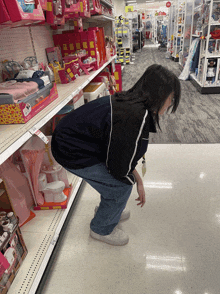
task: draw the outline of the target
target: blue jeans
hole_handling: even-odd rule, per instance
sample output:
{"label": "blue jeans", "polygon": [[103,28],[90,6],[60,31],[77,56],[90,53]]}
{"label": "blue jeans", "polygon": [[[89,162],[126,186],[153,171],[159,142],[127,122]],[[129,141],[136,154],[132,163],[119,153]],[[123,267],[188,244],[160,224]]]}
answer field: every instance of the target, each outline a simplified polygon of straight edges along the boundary
{"label": "blue jeans", "polygon": [[132,190],[132,185],[125,184],[116,179],[108,172],[107,168],[104,163],[100,163],[92,166],[81,169],[66,169],[70,172],[84,179],[88,183],[96,190],[100,193],[101,197],[101,201],[97,212],[91,222],[90,225],[91,230],[100,235],[109,235],[113,230],[118,223],[129,198]]}

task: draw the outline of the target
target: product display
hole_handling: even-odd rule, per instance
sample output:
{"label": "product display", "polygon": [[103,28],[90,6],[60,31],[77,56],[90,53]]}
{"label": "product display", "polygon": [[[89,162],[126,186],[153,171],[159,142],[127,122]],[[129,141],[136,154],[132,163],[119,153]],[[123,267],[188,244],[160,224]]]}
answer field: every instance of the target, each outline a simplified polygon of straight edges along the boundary
{"label": "product display", "polygon": [[[109,0],[107,4],[96,0],[60,0],[56,1],[48,0],[13,0],[13,5],[7,1],[0,0],[1,29],[19,26],[28,28],[12,31],[3,41],[4,47],[0,54],[2,58],[0,89],[0,125],[1,139],[3,132],[6,145],[8,133],[10,137],[9,147],[3,146],[0,140],[0,244],[1,248],[0,257],[0,293],[7,293],[13,285],[16,273],[27,253],[24,243],[18,226],[28,226],[25,232],[25,238],[33,233],[33,238],[37,236],[34,228],[48,218],[52,217],[51,223],[47,229],[47,236],[52,236],[50,241],[43,245],[36,240],[29,244],[30,255],[27,264],[16,283],[18,290],[25,286],[25,291],[31,293],[32,281],[26,279],[28,264],[33,264],[33,245],[38,248],[41,260],[36,263],[40,266],[28,269],[33,280],[36,275],[43,275],[44,271],[39,268],[44,263],[48,263],[41,251],[56,245],[57,236],[53,235],[62,229],[63,223],[70,209],[81,183],[80,179],[76,177],[69,179],[67,173],[54,159],[50,150],[50,136],[46,136],[37,128],[44,128],[45,124],[51,122],[53,130],[57,122],[69,111],[73,111],[88,101],[114,93],[116,89],[116,82],[113,71],[106,66],[114,60],[116,53],[111,19],[106,23],[95,21],[86,23],[86,19],[104,14],[113,18],[113,6]],[[15,44],[17,52],[6,51],[7,40],[11,41],[9,47]],[[10,132],[13,128],[17,130],[11,137]],[[50,210],[52,216],[43,212]],[[8,9],[8,5],[13,6],[14,10]],[[101,81],[95,81],[97,75]],[[28,51],[24,57],[26,47]],[[41,33],[43,25],[45,30]],[[108,31],[107,37],[104,31]]]}
{"label": "product display", "polygon": [[17,27],[22,25],[26,25],[35,24],[45,21],[45,19],[43,11],[40,2],[36,0],[31,1],[31,3],[28,2],[28,3],[23,0],[4,0],[5,5],[9,14],[10,18],[12,22],[11,27]]}

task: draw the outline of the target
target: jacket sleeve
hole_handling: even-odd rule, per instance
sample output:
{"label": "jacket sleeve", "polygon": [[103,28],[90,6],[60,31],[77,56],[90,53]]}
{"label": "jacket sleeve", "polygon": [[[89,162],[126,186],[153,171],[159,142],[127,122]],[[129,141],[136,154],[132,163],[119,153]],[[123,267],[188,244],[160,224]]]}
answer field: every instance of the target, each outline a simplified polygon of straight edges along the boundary
{"label": "jacket sleeve", "polygon": [[115,122],[115,124],[110,135],[110,139],[108,151],[106,164],[110,174],[120,181],[129,185],[134,185],[136,181],[134,176],[132,173],[137,163],[135,163],[135,156],[139,150],[138,149],[140,145],[141,136],[145,122],[147,114],[147,110],[145,114],[141,120],[134,117],[130,117],[125,129],[125,125],[121,121]]}

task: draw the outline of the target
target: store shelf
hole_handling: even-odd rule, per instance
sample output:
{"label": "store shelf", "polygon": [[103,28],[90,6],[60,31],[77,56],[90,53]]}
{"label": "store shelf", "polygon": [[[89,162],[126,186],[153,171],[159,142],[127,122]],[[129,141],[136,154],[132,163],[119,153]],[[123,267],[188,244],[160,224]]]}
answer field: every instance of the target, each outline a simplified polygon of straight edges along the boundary
{"label": "store shelf", "polygon": [[59,235],[80,187],[82,183],[82,179],[75,176],[68,172],[69,181],[72,183],[72,192],[66,209],[47,210],[35,211],[36,217],[22,227],[21,230],[23,238],[28,250],[28,253],[23,263],[8,292],[8,294],[22,293],[23,294],[35,294],[45,270],[58,240]]}
{"label": "store shelf", "polygon": [[92,16],[91,18],[89,18],[88,22],[97,21],[97,20],[100,21],[106,21],[104,22],[109,21],[115,21],[115,18],[111,16],[103,15],[96,15]]}
{"label": "store shelf", "polygon": [[101,3],[106,5],[107,6],[111,8],[115,7],[114,6],[113,4],[106,0],[100,0]]}
{"label": "store shelf", "polygon": [[111,62],[116,58],[116,54],[100,68],[96,71],[90,72],[90,75],[85,75],[81,76],[74,81],[68,84],[59,84],[57,85],[59,97],[51,103],[34,117],[29,121],[25,124],[9,125],[1,125],[0,128],[1,139],[0,144],[0,165],[10,156],[24,144],[33,134],[36,130],[41,128],[45,124],[82,89]]}

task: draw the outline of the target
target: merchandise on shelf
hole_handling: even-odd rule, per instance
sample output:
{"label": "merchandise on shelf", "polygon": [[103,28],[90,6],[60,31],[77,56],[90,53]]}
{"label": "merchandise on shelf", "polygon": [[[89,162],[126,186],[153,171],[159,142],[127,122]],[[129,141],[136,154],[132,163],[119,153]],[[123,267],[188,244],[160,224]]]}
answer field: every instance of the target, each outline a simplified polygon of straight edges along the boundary
{"label": "merchandise on shelf", "polygon": [[45,12],[47,9],[47,0],[39,0],[42,8]]}
{"label": "merchandise on shelf", "polygon": [[65,0],[55,0],[57,1],[51,0],[47,0],[47,5],[46,18],[46,22],[49,24],[57,26],[58,25],[64,25],[65,23]]}
{"label": "merchandise on shelf", "polygon": [[79,15],[80,17],[84,17],[88,18],[91,17],[90,8],[90,0],[80,0],[80,10]]}
{"label": "merchandise on shelf", "polygon": [[86,86],[83,90],[85,103],[87,103],[93,100],[97,99],[101,97],[106,96],[106,87],[104,83],[100,82],[92,82]]}
{"label": "merchandise on shelf", "polygon": [[3,0],[0,0],[0,24],[4,27],[6,25],[10,25],[12,23],[8,12],[4,2]]}
{"label": "merchandise on shelf", "polygon": [[65,7],[65,18],[75,18],[76,14],[78,14],[79,11],[80,13],[80,4],[79,0],[66,0]]}
{"label": "merchandise on shelf", "polygon": [[25,244],[19,227],[17,218],[13,214],[13,212],[9,212],[2,209],[0,209],[0,294],[6,294],[8,291],[27,254],[27,249]]}
{"label": "merchandise on shelf", "polygon": [[11,27],[18,27],[16,26],[35,24],[45,21],[45,19],[43,11],[40,2],[37,0],[33,0],[31,4],[27,4],[24,0],[4,0],[5,4],[11,20],[12,22]]}
{"label": "merchandise on shelf", "polygon": [[0,176],[4,182],[0,184],[1,197],[0,198],[0,204],[1,209],[3,209],[8,212],[13,212],[19,221],[19,226],[21,226],[32,219],[36,215],[29,209],[32,204],[32,196],[30,187],[24,173],[21,172],[13,162],[13,158],[8,158],[4,163],[0,165]]}
{"label": "merchandise on shelf", "polygon": [[44,143],[41,139],[34,135],[28,142],[24,144],[20,150],[20,152],[27,175],[28,180],[31,188],[35,205],[34,210],[47,209],[63,209],[67,207],[68,198],[70,191],[71,187],[68,180],[66,170],[56,162],[52,155],[50,146],[51,142],[51,137],[46,137],[49,143]]}
{"label": "merchandise on shelf", "polygon": [[102,8],[100,2],[100,0],[90,0],[90,9],[91,15],[100,14],[102,13]]}

